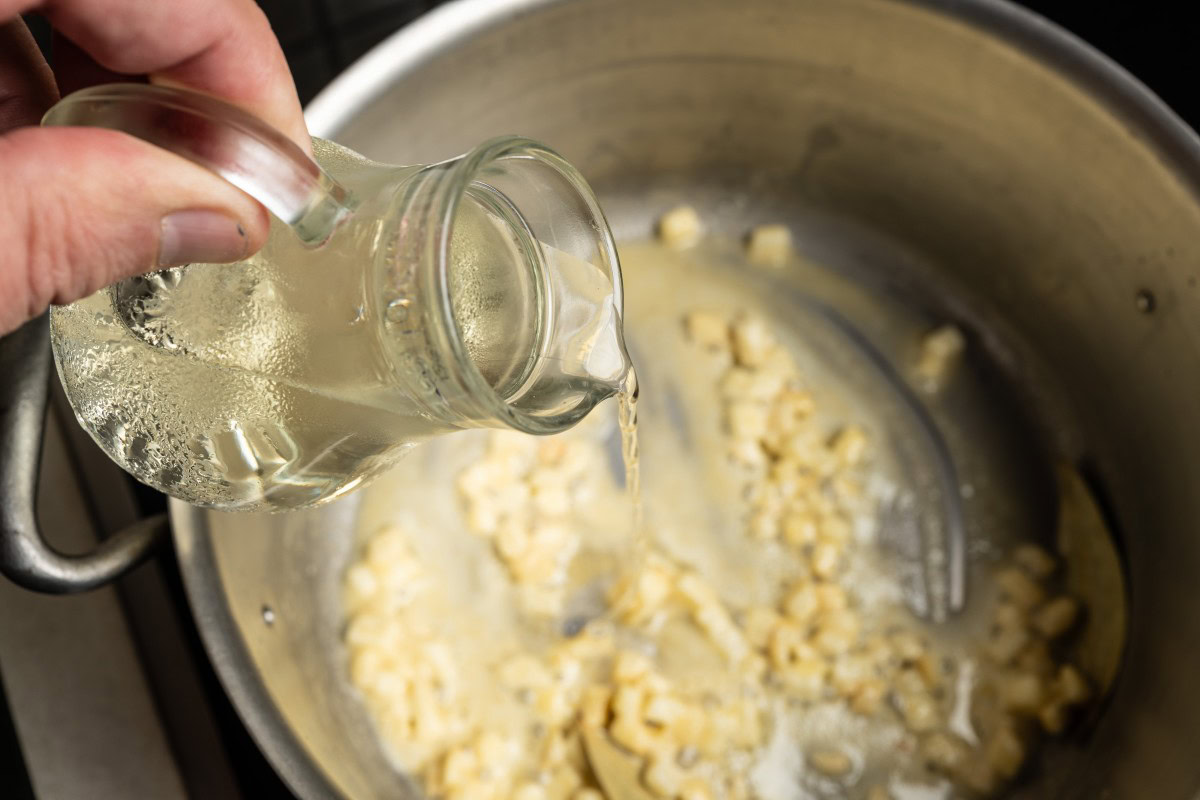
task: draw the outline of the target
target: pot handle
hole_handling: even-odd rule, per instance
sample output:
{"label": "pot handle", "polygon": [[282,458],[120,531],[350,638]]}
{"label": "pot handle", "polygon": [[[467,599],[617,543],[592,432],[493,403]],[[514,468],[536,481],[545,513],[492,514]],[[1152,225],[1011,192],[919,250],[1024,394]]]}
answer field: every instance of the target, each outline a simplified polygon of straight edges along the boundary
{"label": "pot handle", "polygon": [[62,595],[92,589],[111,581],[145,560],[170,529],[164,513],[139,521],[101,542],[90,554],[65,555],[53,548],[41,535],[34,510],[41,454],[51,358],[48,317],[44,314],[0,339],[0,542],[0,571],[14,582],[31,590]]}

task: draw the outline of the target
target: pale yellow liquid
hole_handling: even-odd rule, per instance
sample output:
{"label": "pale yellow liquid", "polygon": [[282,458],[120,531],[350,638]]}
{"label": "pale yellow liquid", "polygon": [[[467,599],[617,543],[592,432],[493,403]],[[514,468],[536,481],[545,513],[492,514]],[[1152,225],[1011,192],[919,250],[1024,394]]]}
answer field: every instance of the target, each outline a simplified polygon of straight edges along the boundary
{"label": "pale yellow liquid", "polygon": [[[810,569],[802,552],[747,538],[743,474],[730,466],[718,383],[729,364],[718,356],[698,357],[681,324],[688,312],[703,309],[731,318],[747,309],[766,318],[798,366],[816,400],[818,425],[831,432],[851,421],[862,425],[874,444],[860,505],[852,510],[857,545],[849,550],[842,583],[852,592],[854,610],[872,627],[916,626],[942,651],[966,666],[990,620],[986,601],[948,625],[923,628],[905,609],[905,587],[892,559],[876,548],[886,520],[877,520],[878,502],[902,490],[913,466],[889,435],[913,436],[857,344],[805,305],[790,301],[814,291],[862,329],[885,331],[894,363],[905,364],[905,343],[917,342],[930,323],[896,303],[881,301],[834,274],[803,262],[786,271],[756,271],[745,265],[740,241],[713,241],[682,254],[653,243],[622,245],[630,339],[639,347],[640,408],[629,386],[617,399],[625,477],[622,488],[617,469],[596,471],[597,490],[580,494],[574,522],[582,548],[574,560],[568,589],[591,598],[590,584],[615,585],[630,566],[629,512],[620,494],[635,499],[631,487],[644,482],[646,512],[657,553],[703,577],[733,611],[771,605]],[[454,646],[471,708],[483,726],[532,737],[538,717],[532,704],[519,702],[497,688],[497,665],[521,650],[540,653],[547,645],[544,627],[521,613],[506,572],[495,567],[494,541],[469,532],[453,477],[483,456],[486,437],[466,435],[432,443],[366,493],[359,523],[364,534],[396,519],[412,531],[413,550],[434,576],[444,599],[429,618]],[[859,798],[918,755],[891,713],[863,717],[828,699],[813,704],[771,708],[769,743],[746,765],[757,796],[779,800],[831,797]],[[1037,529],[998,470],[997,441],[1007,437],[1007,429],[974,426],[958,447],[963,455],[988,442],[974,459],[960,459],[963,480],[982,488],[975,496],[980,538],[1003,547]],[[734,674],[706,637],[690,624],[670,622],[656,632],[621,631],[622,641],[655,645],[656,666],[678,687],[719,697],[741,690],[726,679]],[[832,747],[854,754],[863,764],[861,779],[852,787],[833,786],[804,764],[804,753]],[[896,782],[888,786],[896,800],[950,796],[949,788]],[[582,614],[590,621],[608,615],[613,600],[568,605],[561,622]],[[589,424],[612,424],[610,417],[591,420],[565,436],[589,437],[603,448],[612,444],[611,428],[589,429]],[[944,684],[966,717],[971,686],[964,666],[953,683]],[[981,409],[993,396],[993,387],[963,373],[958,389],[972,386]],[[991,591],[982,576],[973,585],[983,598]],[[537,752],[535,737],[528,739],[526,752]],[[646,474],[632,477],[641,461]]]}
{"label": "pale yellow liquid", "polygon": [[631,367],[617,397],[618,424],[621,440],[621,449],[625,478],[625,487],[632,505],[632,515],[635,573],[642,568],[650,546],[645,528],[644,509],[642,498],[641,485],[637,406],[639,392],[635,370]]}
{"label": "pale yellow liquid", "polygon": [[[341,230],[321,251],[307,250],[285,226],[276,223],[266,246],[255,256],[233,265],[197,264],[131,279],[52,312],[52,335],[59,373],[80,423],[118,464],[144,483],[197,505],[256,510],[299,507],[336,498],[394,464],[410,446],[454,427],[431,416],[417,398],[437,393],[421,365],[412,362],[409,343],[422,319],[415,299],[377,276],[370,258],[380,229],[370,224]],[[513,269],[518,242],[482,203],[463,202],[454,223],[449,273],[452,312],[468,355],[502,398],[521,390],[538,349],[534,277]],[[367,180],[363,161],[335,144],[316,142],[317,159],[353,191]],[[583,391],[612,394],[608,385],[592,386],[586,374],[557,377],[543,374],[538,391],[559,391],[566,406]],[[456,369],[453,364],[433,364],[433,371]],[[595,340],[581,339],[576,346],[586,348]]]}
{"label": "pale yellow liquid", "polygon": [[381,310],[368,305],[361,286],[332,279],[344,262],[287,271],[289,249],[300,246],[275,236],[261,254],[238,265],[196,265],[134,279],[53,312],[53,335],[59,371],[80,422],[118,464],[145,483],[198,505],[268,508],[327,499],[341,487],[347,470],[369,461],[364,477],[391,462],[380,458],[394,441],[418,441],[425,432],[425,424],[410,398],[382,387],[378,376],[386,369],[370,321]]}

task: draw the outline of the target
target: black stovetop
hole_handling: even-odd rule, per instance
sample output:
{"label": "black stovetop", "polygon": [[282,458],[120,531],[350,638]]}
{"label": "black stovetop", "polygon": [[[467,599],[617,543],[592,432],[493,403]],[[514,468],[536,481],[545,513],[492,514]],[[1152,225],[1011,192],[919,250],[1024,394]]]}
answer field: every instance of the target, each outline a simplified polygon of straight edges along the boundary
{"label": "black stovetop", "polygon": [[[188,796],[198,798],[241,796],[269,800],[293,797],[259,752],[228,701],[208,663],[184,599],[174,554],[167,552],[123,582],[118,592],[162,728]],[[1186,22],[1171,0],[1075,3],[1028,0],[1025,4],[1095,45],[1147,84],[1194,127],[1200,126],[1200,99],[1192,79],[1198,59],[1191,44],[1200,37],[1200,24]],[[438,3],[421,0],[259,0],[282,42],[303,100],[310,100],[329,80],[392,31]],[[16,704],[0,690],[0,796],[17,799],[34,797],[20,736],[9,707]],[[162,496],[126,480],[124,490],[140,513],[149,514],[166,509]],[[45,28],[34,21],[33,26],[44,38]]]}

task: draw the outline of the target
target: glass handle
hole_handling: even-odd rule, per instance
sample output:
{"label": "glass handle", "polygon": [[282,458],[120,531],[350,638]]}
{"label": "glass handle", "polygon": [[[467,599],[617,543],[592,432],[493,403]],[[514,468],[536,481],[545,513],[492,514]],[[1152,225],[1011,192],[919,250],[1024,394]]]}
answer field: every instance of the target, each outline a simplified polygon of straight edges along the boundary
{"label": "glass handle", "polygon": [[291,140],[261,120],[232,105],[200,93],[177,88],[142,84],[107,84],[69,94],[47,112],[41,123],[48,126],[91,126],[122,131],[203,166],[253,197],[289,226],[306,245],[317,246],[325,242],[341,222],[351,214],[355,205],[353,196]]}

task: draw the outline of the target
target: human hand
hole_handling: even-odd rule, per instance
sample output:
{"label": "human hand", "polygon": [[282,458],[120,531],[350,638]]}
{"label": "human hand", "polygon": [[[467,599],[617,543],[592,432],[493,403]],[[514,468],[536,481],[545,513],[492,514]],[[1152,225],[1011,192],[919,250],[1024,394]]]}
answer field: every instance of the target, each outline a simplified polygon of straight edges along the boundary
{"label": "human hand", "polygon": [[[0,336],[54,304],[68,303],[124,277],[186,262],[233,262],[257,250],[266,239],[270,216],[258,203],[213,174],[181,158],[119,132],[94,128],[36,127],[42,115],[64,92],[121,78],[112,73],[147,77],[151,83],[181,86],[211,94],[255,114],[312,152],[287,63],[264,15],[251,0],[0,0]],[[56,70],[52,73],[17,14],[33,10],[43,13],[66,43],[55,43]]]}

